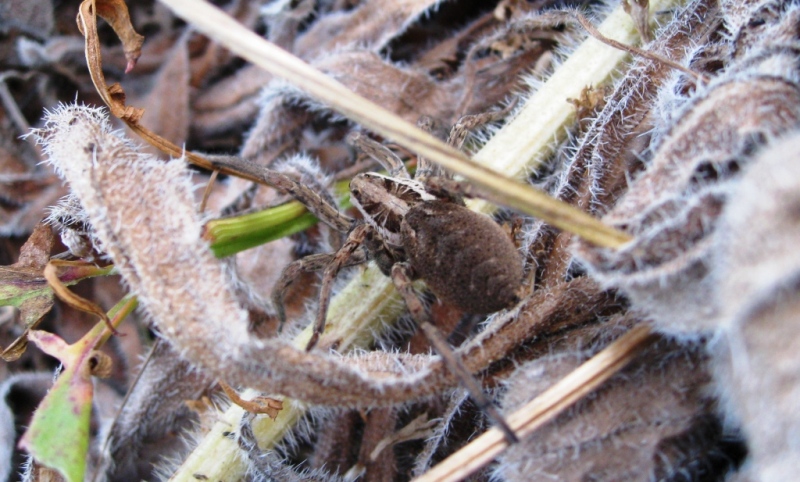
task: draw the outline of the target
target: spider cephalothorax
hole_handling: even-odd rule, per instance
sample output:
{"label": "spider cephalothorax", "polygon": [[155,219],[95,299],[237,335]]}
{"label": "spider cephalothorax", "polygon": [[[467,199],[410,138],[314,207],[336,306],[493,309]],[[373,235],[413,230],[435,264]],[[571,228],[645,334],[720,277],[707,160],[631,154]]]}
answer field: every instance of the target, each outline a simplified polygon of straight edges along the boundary
{"label": "spider cephalothorax", "polygon": [[401,223],[411,208],[424,201],[433,201],[438,199],[426,191],[422,183],[411,179],[395,178],[375,173],[363,173],[354,177],[350,184],[351,202],[362,214],[366,222],[372,226],[385,241],[396,247],[402,246],[401,231]]}

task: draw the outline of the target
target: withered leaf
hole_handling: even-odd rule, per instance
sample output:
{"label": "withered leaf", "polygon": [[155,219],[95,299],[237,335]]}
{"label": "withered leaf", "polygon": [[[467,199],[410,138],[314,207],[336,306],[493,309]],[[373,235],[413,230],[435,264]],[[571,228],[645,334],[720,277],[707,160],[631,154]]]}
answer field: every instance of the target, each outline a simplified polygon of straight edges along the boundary
{"label": "withered leaf", "polygon": [[275,419],[283,408],[283,402],[280,400],[263,396],[258,396],[250,400],[242,399],[234,389],[222,381],[218,381],[219,384],[225,393],[234,404],[238,405],[247,411],[253,414],[265,414],[270,418]]}
{"label": "withered leaf", "polygon": [[80,18],[93,4],[97,10],[96,13],[106,20],[112,27],[122,43],[127,61],[126,73],[132,70],[141,54],[141,48],[144,41],[144,37],[138,34],[133,28],[126,3],[122,0],[87,0],[80,6],[80,12],[78,21],[79,27],[83,27],[83,23]]}
{"label": "withered leaf", "polygon": [[[137,122],[142,114],[141,109],[135,109],[125,105],[124,93],[118,83],[109,87],[106,82],[102,69],[101,45],[97,29],[97,22],[95,13],[92,8],[95,0],[86,0],[81,4],[77,20],[79,28],[86,39],[85,45],[88,68],[93,82],[98,92],[115,116],[127,121]],[[111,0],[107,3],[102,3],[104,15],[109,15],[113,20],[112,26],[116,25],[114,31],[130,37],[133,30],[125,3],[121,0]],[[135,55],[137,59],[142,40],[136,47]],[[125,44],[125,49],[134,48],[134,44]],[[115,13],[115,9],[120,9],[125,11]]]}
{"label": "withered leaf", "polygon": [[99,268],[91,264],[81,263],[59,263],[60,270],[56,270],[54,265],[49,264],[49,254],[54,242],[54,238],[51,227],[41,222],[22,249],[20,259],[16,264],[0,268],[0,305],[13,306],[20,310],[20,321],[25,327],[24,332],[2,352],[2,358],[8,361],[17,360],[27,348],[27,335],[31,329],[35,328],[42,318],[53,307],[53,289],[48,282],[46,271],[51,268],[50,277],[60,285],[72,285],[85,278],[109,274],[113,267]]}
{"label": "withered leaf", "polygon": [[18,359],[25,350],[27,343],[26,335],[28,330],[36,326],[41,319],[53,306],[53,292],[48,286],[43,274],[44,267],[47,265],[54,242],[54,236],[50,226],[40,222],[34,230],[32,234],[22,247],[18,262],[10,266],[0,267],[0,305],[16,307],[20,312],[20,323],[25,326],[25,333],[3,350],[1,357],[8,362]]}
{"label": "withered leaf", "polygon": [[626,13],[630,14],[634,22],[634,23],[644,43],[650,42],[653,38],[650,28],[650,23],[649,0],[623,0],[622,5]]}
{"label": "withered leaf", "polygon": [[[140,121],[144,113],[143,109],[126,105],[126,93],[119,83],[107,85],[102,68],[101,43],[98,35],[96,17],[92,10],[93,0],[86,0],[81,5],[78,17],[78,24],[86,39],[86,58],[92,81],[97,91],[113,115],[124,121],[130,129],[151,145],[163,152],[175,157],[183,157],[191,163],[210,170],[214,169],[212,163],[202,156],[187,151],[142,125]],[[130,52],[128,68],[132,68],[131,59],[138,59],[141,45],[130,22],[127,7],[122,0],[111,0],[105,5],[112,11],[104,13],[110,16],[117,33],[125,45],[126,55]]]}
{"label": "withered leaf", "polygon": [[190,112],[189,107],[189,93],[190,85],[189,56],[187,48],[188,35],[184,35],[173,47],[164,64],[155,77],[153,87],[147,95],[140,103],[145,109],[141,122],[160,135],[164,139],[177,145],[181,145],[185,143],[188,137]]}
{"label": "withered leaf", "polygon": [[333,13],[318,21],[309,31],[296,41],[294,54],[306,59],[312,59],[320,55],[326,55],[330,52],[355,45],[367,46],[371,51],[377,51],[384,47],[390,40],[405,30],[415,19],[431,9],[439,2],[435,0],[410,0],[394,3],[391,9],[381,0],[368,0],[361,3],[358,7],[351,10]]}
{"label": "withered leaf", "polygon": [[[451,119],[460,92],[440,85],[426,74],[415,69],[394,64],[381,58],[379,54],[366,50],[352,50],[337,53],[320,59],[311,64],[360,95],[393,111],[411,122],[416,122],[422,114],[439,119]],[[270,150],[270,146],[280,145],[286,139],[299,137],[297,132],[306,125],[310,117],[309,111],[318,110],[328,112],[326,107],[308,99],[306,95],[282,83],[273,83],[263,94],[264,100],[258,117],[242,149],[242,155],[247,158],[255,158],[262,152]]]}
{"label": "withered leaf", "polygon": [[623,288],[638,308],[646,311],[655,321],[660,329],[674,334],[685,334],[714,328],[714,321],[719,315],[718,308],[710,302],[715,282],[708,277],[711,239],[727,193],[723,187],[748,160],[747,153],[760,143],[800,125],[800,88],[777,77],[753,75],[749,78],[718,83],[711,89],[700,94],[685,110],[657,150],[649,168],[631,186],[630,190],[604,218],[604,222],[622,227],[638,238],[633,243],[613,252],[580,243],[578,252],[591,266],[595,278]]}
{"label": "withered leaf", "polygon": [[738,419],[750,444],[751,465],[759,480],[789,480],[795,477],[800,461],[797,445],[787,442],[800,428],[800,417],[797,410],[800,399],[800,359],[797,355],[800,345],[798,318],[800,311],[800,259],[797,248],[797,240],[800,233],[800,196],[800,135],[796,132],[764,150],[744,173],[740,183],[732,187],[731,199],[723,214],[715,242],[716,271],[712,275],[719,288],[715,296],[724,311],[722,331],[714,350],[717,377],[728,407]]}
{"label": "withered leaf", "polygon": [[95,303],[71,292],[59,278],[57,271],[59,266],[70,267],[84,267],[85,263],[80,262],[54,261],[48,263],[43,270],[43,274],[49,286],[60,299],[77,310],[96,315],[103,320],[112,332],[116,334],[116,330],[111,326],[111,322],[104,310]]}
{"label": "withered leaf", "polygon": [[18,261],[14,266],[20,268],[35,269],[41,271],[48,262],[50,257],[50,253],[54,244],[54,236],[51,227],[41,222],[35,229],[22,248]]}
{"label": "withered leaf", "polygon": [[[714,418],[713,402],[705,390],[711,378],[702,346],[680,346],[674,342],[662,340],[640,354],[636,361],[606,383],[592,395],[581,401],[521,443],[512,447],[501,457],[497,472],[505,481],[568,480],[663,480],[680,473],[690,475],[699,472],[713,455],[713,447],[722,441],[721,423]],[[556,346],[551,353],[520,367],[510,379],[505,403],[509,408],[521,405],[567,374],[596,349],[598,342],[620,327],[610,320],[610,326],[597,325],[581,331],[562,346]],[[617,319],[622,325],[631,322]]]}

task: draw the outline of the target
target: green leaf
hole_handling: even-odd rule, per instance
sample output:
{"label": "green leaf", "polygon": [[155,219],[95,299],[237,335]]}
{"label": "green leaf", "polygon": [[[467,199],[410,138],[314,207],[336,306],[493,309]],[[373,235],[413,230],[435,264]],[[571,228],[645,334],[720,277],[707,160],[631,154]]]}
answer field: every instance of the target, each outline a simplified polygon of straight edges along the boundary
{"label": "green leaf", "polygon": [[[51,389],[38,407],[28,429],[18,445],[26,450],[41,464],[56,470],[69,482],[83,482],[90,437],[89,432],[93,393],[92,374],[103,364],[103,355],[95,350],[111,335],[102,321],[73,345],[68,345],[57,335],[37,330],[30,330],[28,337],[43,351],[60,360],[64,368]],[[108,314],[115,328],[137,305],[136,298],[129,295],[119,302]]]}
{"label": "green leaf", "polygon": [[89,427],[92,404],[93,389],[88,360],[75,345],[69,346],[58,336],[43,331],[33,330],[29,332],[29,339],[45,352],[58,358],[64,366],[64,370],[37,409],[29,427],[19,445],[30,452],[33,457],[41,463],[58,471],[70,482],[79,482],[83,480],[89,443]]}

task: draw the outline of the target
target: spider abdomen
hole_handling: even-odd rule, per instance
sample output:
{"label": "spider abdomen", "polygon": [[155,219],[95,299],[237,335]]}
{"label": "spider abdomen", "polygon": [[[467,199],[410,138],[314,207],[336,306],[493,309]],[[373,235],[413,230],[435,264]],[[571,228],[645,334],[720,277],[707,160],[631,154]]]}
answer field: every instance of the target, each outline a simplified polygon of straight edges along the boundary
{"label": "spider abdomen", "polygon": [[423,279],[438,297],[455,305],[467,312],[475,314],[487,314],[507,308],[517,301],[517,293],[522,281],[523,274],[522,263],[519,253],[507,234],[489,217],[454,203],[441,201],[428,201],[416,205],[409,210],[402,223],[401,232],[408,261],[418,276]]}

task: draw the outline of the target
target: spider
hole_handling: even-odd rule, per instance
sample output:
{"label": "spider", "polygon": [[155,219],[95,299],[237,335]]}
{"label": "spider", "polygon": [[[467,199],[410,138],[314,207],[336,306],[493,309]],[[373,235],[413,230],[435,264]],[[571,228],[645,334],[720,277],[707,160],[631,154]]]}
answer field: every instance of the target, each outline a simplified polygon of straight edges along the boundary
{"label": "spider", "polygon": [[[523,278],[523,262],[510,236],[488,216],[468,210],[462,199],[462,194],[471,195],[472,190],[451,179],[424,159],[420,158],[415,176],[411,176],[400,158],[386,147],[358,132],[348,135],[349,142],[382,164],[389,174],[365,173],[356,175],[350,183],[351,202],[362,213],[363,221],[356,221],[343,214],[327,199],[310,188],[280,173],[255,165],[247,165],[253,175],[298,199],[325,223],[338,231],[349,233],[336,253],[310,255],[287,265],[273,291],[272,300],[282,327],[286,317],[282,299],[286,289],[301,272],[323,271],[317,315],[307,351],[315,346],[324,329],[333,282],[342,268],[374,260],[381,271],[392,279],[415,321],[451,372],[455,374],[481,410],[485,412],[512,443],[517,441],[516,436],[478,383],[455,355],[443,335],[432,323],[412,284],[415,279],[423,279],[434,294],[468,313],[489,314],[511,307],[518,302]],[[448,143],[460,149],[470,127],[496,119],[509,109],[498,112],[464,117],[453,127]],[[431,121],[422,118],[420,127],[430,129]]]}

